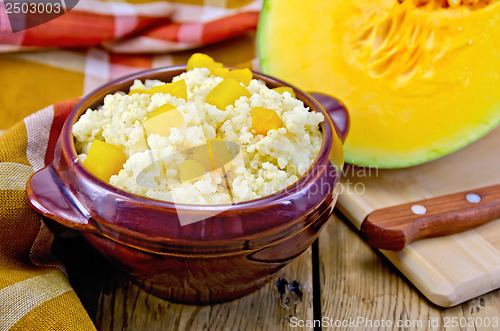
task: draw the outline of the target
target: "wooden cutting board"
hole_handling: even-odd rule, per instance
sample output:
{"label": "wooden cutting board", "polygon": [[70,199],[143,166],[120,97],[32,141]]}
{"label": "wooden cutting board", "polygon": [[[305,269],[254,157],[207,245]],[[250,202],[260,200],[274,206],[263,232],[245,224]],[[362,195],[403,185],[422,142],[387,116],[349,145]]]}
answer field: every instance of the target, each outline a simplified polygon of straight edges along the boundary
{"label": "wooden cutting board", "polygon": [[[405,169],[391,170],[378,170],[348,166],[344,171],[345,175],[337,207],[359,229],[364,218],[371,212],[377,209],[452,193],[488,186],[500,183],[500,126],[480,140],[457,152],[437,160],[418,166]],[[500,287],[500,219],[474,229],[454,235],[423,240],[415,242],[398,252],[380,250],[428,299],[439,306],[448,307],[453,306]]]}

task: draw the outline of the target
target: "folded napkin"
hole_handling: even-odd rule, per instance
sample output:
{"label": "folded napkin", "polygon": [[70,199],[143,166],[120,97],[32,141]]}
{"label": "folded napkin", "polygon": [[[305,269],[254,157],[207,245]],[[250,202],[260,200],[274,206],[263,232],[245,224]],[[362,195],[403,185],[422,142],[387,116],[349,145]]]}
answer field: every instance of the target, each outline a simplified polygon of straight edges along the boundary
{"label": "folded napkin", "polygon": [[77,100],[72,100],[48,107],[26,118],[0,136],[0,310],[0,329],[37,330],[93,330],[94,326],[67,279],[64,267],[52,255],[51,248],[54,237],[39,215],[28,205],[25,188],[26,182],[32,173],[44,167],[45,163],[51,158],[54,145],[63,123]]}
{"label": "folded napkin", "polygon": [[[92,0],[80,0],[77,6],[57,19],[25,31],[12,33],[5,12],[5,4],[0,0],[0,51],[9,52],[0,55],[0,77],[5,83],[0,94],[0,129],[8,129],[0,138],[0,330],[95,330],[94,326],[78,297],[69,283],[64,266],[51,253],[54,236],[40,216],[28,205],[25,188],[28,177],[51,161],[55,144],[65,119],[78,100],[77,96],[85,94],[105,82],[129,73],[161,66],[184,63],[193,51],[171,54],[151,54],[203,46],[255,29],[261,1],[178,0],[174,2],[138,0],[126,2],[111,2]],[[211,46],[202,50],[229,65],[248,65],[254,54],[253,38],[250,42],[244,41],[236,47],[230,43]],[[58,47],[44,51],[16,52],[23,49]],[[12,127],[11,124],[30,113],[34,113]],[[120,54],[116,53],[146,53],[140,55]],[[36,111],[44,105],[53,103],[49,107]]]}
{"label": "folded napkin", "polygon": [[[10,7],[8,16],[5,2],[0,2],[0,51],[13,51],[55,47],[88,47],[102,45],[105,49],[119,53],[162,53],[196,48],[232,37],[255,28],[257,15],[261,7],[261,1],[247,0],[177,0],[173,1],[137,0],[121,1],[79,0],[75,7],[58,17],[40,25],[13,33],[11,27],[16,25],[17,21],[23,20],[25,27],[31,16],[35,20],[42,15],[13,15]],[[67,6],[70,1],[65,1]]]}
{"label": "folded napkin", "polygon": [[194,48],[210,45],[202,51],[230,66],[252,60],[256,56],[252,38],[235,43],[234,38],[224,43],[213,44],[237,36],[242,40],[256,28],[262,0],[179,0],[171,1],[140,0],[116,1],[80,0],[76,6],[65,14],[44,24],[12,34],[4,2],[0,0],[0,78],[5,82],[0,93],[0,129],[7,129],[19,120],[48,105],[86,94],[103,83],[130,73],[151,68],[185,63]]}

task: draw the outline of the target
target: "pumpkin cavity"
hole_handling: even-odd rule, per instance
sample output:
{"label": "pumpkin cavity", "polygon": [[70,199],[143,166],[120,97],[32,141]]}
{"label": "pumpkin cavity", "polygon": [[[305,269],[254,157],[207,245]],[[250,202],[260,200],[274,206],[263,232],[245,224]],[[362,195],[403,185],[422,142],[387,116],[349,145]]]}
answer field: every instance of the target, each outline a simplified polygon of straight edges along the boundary
{"label": "pumpkin cavity", "polygon": [[463,7],[473,10],[484,8],[496,0],[398,0],[399,3],[409,2],[416,7],[427,10],[433,11],[443,9],[453,9]]}

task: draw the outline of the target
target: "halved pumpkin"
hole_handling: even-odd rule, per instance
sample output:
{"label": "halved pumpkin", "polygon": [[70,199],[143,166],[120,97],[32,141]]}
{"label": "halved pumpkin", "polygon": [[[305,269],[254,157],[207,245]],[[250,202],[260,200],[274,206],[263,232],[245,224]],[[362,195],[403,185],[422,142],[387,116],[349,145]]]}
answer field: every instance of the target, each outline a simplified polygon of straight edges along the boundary
{"label": "halved pumpkin", "polygon": [[390,168],[410,166],[434,159],[454,151],[483,136],[500,121],[500,1],[496,0],[316,0],[312,1],[292,0],[267,0],[264,4],[258,28],[258,52],[262,71],[296,85],[303,90],[321,92],[335,96],[345,103],[350,114],[351,126],[344,148],[346,162],[358,165]]}

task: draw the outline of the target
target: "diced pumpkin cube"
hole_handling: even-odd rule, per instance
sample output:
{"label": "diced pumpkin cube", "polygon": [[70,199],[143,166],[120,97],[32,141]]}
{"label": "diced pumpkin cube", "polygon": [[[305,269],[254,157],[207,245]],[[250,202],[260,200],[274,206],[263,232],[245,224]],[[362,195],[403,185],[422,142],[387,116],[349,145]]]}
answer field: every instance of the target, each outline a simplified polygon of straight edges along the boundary
{"label": "diced pumpkin cube", "polygon": [[201,145],[194,148],[190,158],[194,160],[203,166],[207,172],[215,170],[222,167],[230,162],[238,154],[234,154],[228,147],[225,141],[220,138],[215,139],[209,139],[206,144]]}
{"label": "diced pumpkin cube", "polygon": [[232,78],[246,86],[249,84],[253,76],[252,72],[249,68],[245,68],[243,69],[239,69],[231,70],[224,75],[224,79],[231,78]]}
{"label": "diced pumpkin cube", "polygon": [[281,94],[283,94],[283,92],[289,92],[293,98],[296,98],[296,95],[293,89],[294,88],[282,86],[281,87],[277,87],[272,90],[274,90]]}
{"label": "diced pumpkin cube", "polygon": [[206,102],[215,106],[221,110],[225,110],[227,106],[232,105],[238,99],[243,96],[250,98],[251,95],[249,91],[234,79],[230,78],[225,79],[215,87],[207,94],[206,98]]}
{"label": "diced pumpkin cube", "polygon": [[172,128],[181,126],[184,122],[184,118],[182,114],[175,108],[171,109],[171,105],[164,105],[151,114],[158,113],[144,120],[144,125],[147,135],[155,133],[161,136],[168,137]]}
{"label": "diced pumpkin cube", "polygon": [[222,63],[215,62],[215,64],[214,66],[210,68],[211,73],[216,76],[224,77],[229,71],[230,73],[230,69],[223,66]]}
{"label": "diced pumpkin cube", "polygon": [[195,53],[188,59],[186,69],[187,71],[192,70],[195,68],[206,68],[210,69],[214,64],[215,63],[214,59],[207,55],[202,53]]}
{"label": "diced pumpkin cube", "polygon": [[135,94],[148,94],[148,90],[140,88],[138,88],[130,90],[128,94],[130,95]]}
{"label": "diced pumpkin cube", "polygon": [[86,169],[95,176],[103,181],[108,182],[111,176],[117,174],[123,168],[123,164],[126,162],[127,158],[126,154],[118,147],[112,144],[95,139],[90,148],[86,158],[83,164]]}
{"label": "diced pumpkin cube", "polygon": [[175,106],[168,104],[164,104],[154,111],[148,116],[148,119],[152,119],[151,118],[166,112],[170,110],[175,109]]}
{"label": "diced pumpkin cube", "polygon": [[212,75],[220,76],[222,77],[229,72],[229,69],[224,67],[222,63],[216,61],[208,55],[200,53],[194,53],[189,59],[187,63],[187,71],[191,70],[195,68],[205,68],[209,69]]}
{"label": "diced pumpkin cube", "polygon": [[187,101],[187,90],[185,81],[186,80],[182,79],[175,82],[171,83],[162,84],[149,89],[136,89],[129,91],[129,95],[136,93],[144,93],[152,95],[158,93],[170,94],[172,96],[183,99]]}
{"label": "diced pumpkin cube", "polygon": [[194,160],[186,160],[181,163],[180,168],[180,181],[183,182],[199,177],[206,173],[204,166]]}
{"label": "diced pumpkin cube", "polygon": [[208,142],[207,144],[200,145],[193,148],[193,151],[189,158],[192,159],[200,164],[205,168],[206,172],[209,172],[213,170],[212,165],[211,159]]}
{"label": "diced pumpkin cube", "polygon": [[225,141],[221,139],[210,139],[208,142],[210,153],[210,159],[212,167],[212,170],[217,170],[215,169],[221,168],[232,161],[236,155],[229,149]]}
{"label": "diced pumpkin cube", "polygon": [[174,97],[181,98],[187,101],[187,91],[186,84],[184,79],[180,79],[175,82],[161,85],[149,89],[149,93],[151,94],[160,93],[169,94]]}
{"label": "diced pumpkin cube", "polygon": [[282,121],[278,114],[274,110],[268,109],[261,107],[257,107],[252,109],[252,127],[257,134],[267,135],[269,130],[276,130],[282,127],[283,125]]}

